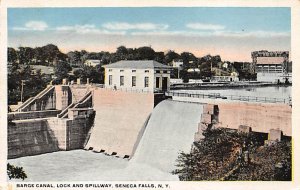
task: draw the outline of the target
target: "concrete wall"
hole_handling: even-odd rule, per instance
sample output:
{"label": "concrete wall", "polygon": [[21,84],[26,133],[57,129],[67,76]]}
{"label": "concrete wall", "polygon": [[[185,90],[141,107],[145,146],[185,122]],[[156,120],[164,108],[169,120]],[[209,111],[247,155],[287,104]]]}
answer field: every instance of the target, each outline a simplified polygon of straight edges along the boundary
{"label": "concrete wall", "polygon": [[33,155],[57,151],[59,150],[58,143],[54,133],[48,126],[46,119],[33,119],[31,120],[15,121],[14,124],[9,124],[8,127],[8,158],[13,158]]}
{"label": "concrete wall", "polygon": [[[257,81],[264,82],[270,82],[277,83],[278,81],[279,79],[279,81],[284,83],[285,81],[285,77],[283,77],[284,73],[257,73]],[[290,82],[292,81],[290,80],[289,80]]]}
{"label": "concrete wall", "polygon": [[[48,127],[52,132],[57,141],[57,143],[59,150],[66,150],[79,149],[84,148],[85,143],[88,137],[88,134],[94,122],[94,111],[91,109],[86,108],[88,109],[80,109],[80,111],[79,112],[76,108],[72,110],[73,114],[72,117],[68,118],[61,118],[53,117],[48,119],[47,121]],[[75,111],[78,114],[74,114]]]}
{"label": "concrete wall", "polygon": [[65,85],[57,85],[56,87],[55,85],[56,102],[56,109],[61,110],[65,109],[70,103],[71,105],[72,99],[72,94],[70,90],[69,86]]}
{"label": "concrete wall", "polygon": [[87,149],[94,148],[92,150],[100,152],[102,150],[109,154],[116,152],[118,156],[131,155],[138,138],[138,134],[143,128],[145,122],[152,111],[154,104],[154,93],[141,93],[120,91],[116,91],[105,89],[96,89],[94,92],[94,109],[96,112],[95,123],[91,135],[90,140],[85,148]]}
{"label": "concrete wall", "polygon": [[88,137],[88,134],[93,124],[93,111],[88,115],[84,115],[84,117],[76,117],[72,119],[63,119],[55,117],[39,119],[15,120],[9,124],[8,129],[8,158],[13,158],[34,155],[57,151],[62,150],[66,150],[79,149],[83,148]]}
{"label": "concrete wall", "polygon": [[[71,90],[68,85],[58,85],[56,86],[49,86],[30,101],[27,102],[23,107],[26,110],[31,110],[33,111],[21,112],[14,112],[8,113],[9,126],[8,127],[8,158],[12,158],[46,153],[61,150],[67,150],[83,148],[87,140],[90,129],[93,125],[94,119],[94,111],[92,108],[92,93],[87,93],[89,89],[87,87],[83,88],[76,87]],[[71,103],[72,99],[79,99],[74,101],[81,101],[77,104],[73,104],[75,108],[71,108],[66,111],[67,118],[60,118],[56,116]],[[34,111],[39,107],[34,106],[34,110],[32,105],[46,105],[43,109],[48,109],[47,106],[51,102],[50,109],[59,109],[57,110],[52,110]],[[56,97],[54,99],[50,97]]]}
{"label": "concrete wall", "polygon": [[8,113],[8,120],[19,120],[30,119],[41,118],[54,117],[61,112],[59,111],[61,110],[47,110],[45,111],[39,111],[21,112],[12,112]]}
{"label": "concrete wall", "polygon": [[83,118],[73,120],[69,120],[67,126],[68,127],[67,130],[68,132],[67,137],[69,140],[67,150],[80,149],[84,148],[85,144],[87,141],[89,137],[89,133],[93,123],[94,122],[92,116],[90,121],[89,119]]}
{"label": "concrete wall", "polygon": [[282,130],[284,135],[292,136],[292,125],[291,120],[292,114],[292,110],[290,106],[283,104],[266,104],[244,103],[218,103],[219,111],[219,121],[222,126],[231,128],[238,129],[239,125],[244,125],[252,127],[252,131],[268,133],[270,132],[270,129],[278,129]]}
{"label": "concrete wall", "polygon": [[292,109],[289,105],[285,104],[275,103],[258,103],[233,101],[216,99],[207,99],[187,97],[178,97],[174,96],[173,99],[175,100],[193,102],[198,102],[216,105],[218,105],[219,109],[219,122],[222,127],[227,127],[237,129],[239,125],[244,125],[252,127],[252,131],[267,133],[272,129],[278,129],[282,130],[284,135],[291,136],[292,134],[292,125],[291,121],[292,113]]}
{"label": "concrete wall", "polygon": [[87,94],[89,91],[89,86],[85,85],[71,85],[70,87],[69,85],[72,95],[72,102],[77,102],[83,98],[85,94]]}
{"label": "concrete wall", "polygon": [[54,136],[57,142],[57,145],[59,150],[67,150],[67,143],[68,145],[67,138],[67,119],[63,119],[55,117],[53,117],[47,119],[47,127],[52,131],[53,135],[53,138]]}

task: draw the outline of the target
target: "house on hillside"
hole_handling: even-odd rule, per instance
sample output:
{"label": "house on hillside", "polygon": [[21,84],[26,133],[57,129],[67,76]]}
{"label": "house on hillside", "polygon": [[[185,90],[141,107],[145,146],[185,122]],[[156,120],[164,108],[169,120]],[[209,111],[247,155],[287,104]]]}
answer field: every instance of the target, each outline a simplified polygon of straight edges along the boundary
{"label": "house on hillside", "polygon": [[122,90],[142,91],[153,92],[168,91],[170,88],[170,73],[173,67],[168,66],[152,60],[138,60],[140,61],[132,60],[123,60],[118,62],[107,65],[104,66],[105,70],[105,88],[109,88],[117,90],[121,89]]}
{"label": "house on hillside", "polygon": [[95,67],[100,64],[100,60],[95,60],[89,59],[90,60],[86,60],[84,63],[85,66],[88,66]]}
{"label": "house on hillside", "polygon": [[54,76],[54,67],[39,65],[33,65],[31,66],[33,70],[32,69],[33,74],[36,74],[39,69],[41,73],[42,74],[48,75],[50,76]]}
{"label": "house on hillside", "polygon": [[168,64],[174,68],[178,68],[181,69],[183,66],[183,60],[179,59],[175,60],[171,60],[173,61]]}
{"label": "house on hillside", "polygon": [[177,69],[173,71],[177,71],[176,70],[178,71],[175,73],[173,73],[177,75],[178,80],[180,78],[179,73],[180,75],[180,72],[183,68],[183,60],[181,59],[177,59],[175,60],[176,59],[172,60],[168,65],[169,65],[174,68]]}

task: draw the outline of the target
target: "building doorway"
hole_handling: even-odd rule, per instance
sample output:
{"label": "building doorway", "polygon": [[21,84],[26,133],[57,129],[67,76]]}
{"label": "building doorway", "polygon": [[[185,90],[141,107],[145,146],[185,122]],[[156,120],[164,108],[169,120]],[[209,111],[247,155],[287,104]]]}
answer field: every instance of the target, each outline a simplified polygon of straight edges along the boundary
{"label": "building doorway", "polygon": [[162,80],[162,89],[163,91],[167,91],[168,89],[168,77],[163,77]]}

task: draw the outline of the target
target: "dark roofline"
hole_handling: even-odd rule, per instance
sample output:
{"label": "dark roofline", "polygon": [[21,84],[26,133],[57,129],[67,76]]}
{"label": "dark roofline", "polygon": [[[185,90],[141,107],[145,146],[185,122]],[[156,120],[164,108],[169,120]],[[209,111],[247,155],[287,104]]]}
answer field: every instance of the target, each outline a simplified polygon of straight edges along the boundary
{"label": "dark roofline", "polygon": [[[105,68],[123,68],[140,69],[168,69],[166,70],[172,69],[172,67],[165,65],[154,60],[122,60],[117,62],[105,65],[102,66]],[[137,64],[136,66],[134,65]],[[143,63],[144,61],[144,65]]]}

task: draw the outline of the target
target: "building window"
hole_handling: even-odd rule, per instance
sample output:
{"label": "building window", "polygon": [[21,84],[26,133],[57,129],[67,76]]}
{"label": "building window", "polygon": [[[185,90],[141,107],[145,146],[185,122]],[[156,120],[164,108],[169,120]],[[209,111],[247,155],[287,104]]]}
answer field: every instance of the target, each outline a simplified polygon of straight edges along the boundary
{"label": "building window", "polygon": [[166,71],[166,70],[162,72],[164,73],[169,73]]}
{"label": "building window", "polygon": [[160,70],[156,70],[155,73],[160,73]]}
{"label": "building window", "polygon": [[135,87],[136,85],[136,76],[132,76],[132,87]]}
{"label": "building window", "polygon": [[160,84],[159,86],[160,81],[160,77],[156,77],[156,88],[159,88]]}
{"label": "building window", "polygon": [[136,70],[132,70],[132,72],[136,72]]}
{"label": "building window", "polygon": [[124,72],[124,70],[120,70],[120,72]]}
{"label": "building window", "polygon": [[112,75],[109,75],[109,85],[112,85]]}
{"label": "building window", "polygon": [[144,87],[149,87],[149,77],[145,77],[144,80]]}
{"label": "building window", "polygon": [[149,73],[149,70],[145,70],[145,73]]}
{"label": "building window", "polygon": [[124,76],[120,76],[120,86],[124,86]]}
{"label": "building window", "polygon": [[110,72],[112,72],[112,69],[107,70]]}

